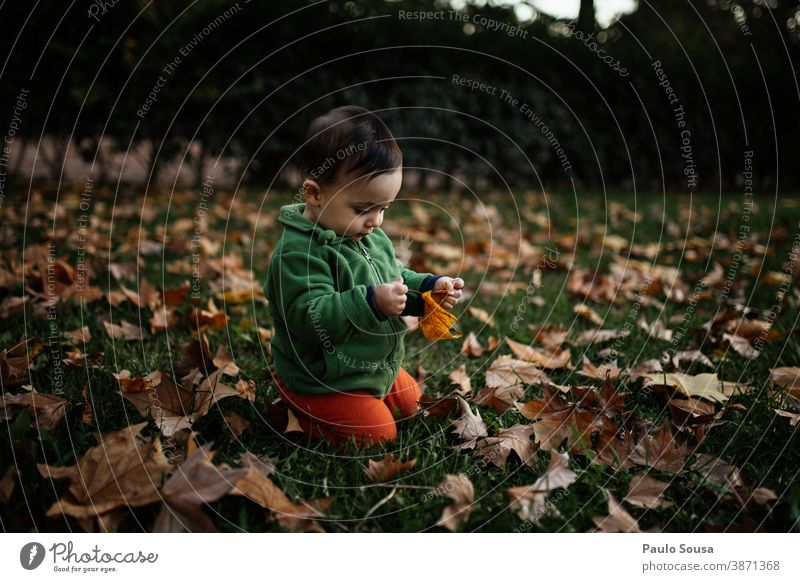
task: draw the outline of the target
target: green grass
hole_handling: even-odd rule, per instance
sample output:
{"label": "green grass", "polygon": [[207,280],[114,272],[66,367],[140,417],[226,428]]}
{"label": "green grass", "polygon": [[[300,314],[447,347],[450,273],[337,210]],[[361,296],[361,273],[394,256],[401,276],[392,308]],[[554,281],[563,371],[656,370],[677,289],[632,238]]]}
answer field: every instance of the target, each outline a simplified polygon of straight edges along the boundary
{"label": "green grass", "polygon": [[[326,531],[444,531],[434,525],[450,499],[428,494],[448,474],[467,473],[475,486],[475,507],[463,531],[586,531],[595,527],[591,517],[607,515],[607,491],[622,500],[634,475],[648,471],[643,466],[620,471],[590,462],[589,453],[570,455],[570,468],[580,476],[555,503],[561,517],[547,516],[536,525],[522,523],[508,507],[507,488],[531,484],[546,470],[550,455],[541,453],[533,469],[519,462],[512,453],[506,468],[485,466],[468,451],[456,452],[449,418],[423,417],[402,421],[397,442],[344,454],[325,442],[283,436],[270,423],[265,406],[278,396],[257,331],[240,323],[251,317],[263,328],[272,325],[265,304],[226,306],[231,319],[227,328],[207,332],[213,349],[225,344],[245,377],[257,383],[255,403],[229,397],[194,426],[199,443],[214,442],[215,462],[234,464],[244,450],[276,459],[275,481],[293,501],[334,496],[327,517],[318,521]],[[0,475],[15,464],[21,475],[10,501],[0,506],[0,526],[7,531],[65,531],[77,529],[76,522],[44,515],[69,483],[40,477],[36,464],[71,465],[96,442],[94,436],[143,420],[134,407],[120,396],[113,373],[125,368],[137,375],[170,368],[180,357],[180,344],[192,338],[189,326],[182,326],[140,342],[110,341],[97,318],[106,316],[146,325],[151,313],[126,302],[112,309],[103,298],[82,309],[72,300],[58,306],[57,324],[61,332],[88,326],[93,337],[82,351],[105,353],[98,368],[66,368],[62,396],[73,404],[53,433],[38,430],[26,412],[0,425]],[[800,518],[800,437],[788,421],[773,414],[766,390],[770,367],[799,365],[800,357],[794,329],[796,311],[791,307],[779,315],[774,327],[786,336],[769,344],[759,359],[750,362],[730,351],[714,370],[724,380],[750,381],[759,388],[755,396],[733,398],[746,409],[729,411],[698,449],[735,465],[752,484],[773,489],[780,499],[745,513],[732,498],[721,498],[691,470],[676,476],[653,469],[647,474],[671,483],[665,496],[676,504],[668,509],[646,510],[625,506],[644,530],[691,531],[754,529],[797,532]],[[639,244],[676,242],[668,221],[685,228],[688,196],[639,196],[634,200],[642,222],[607,225],[609,201],[634,209],[631,195],[583,195],[576,201],[571,193],[558,193],[532,211],[551,211],[553,245],[579,228],[594,237],[605,232]],[[574,316],[573,306],[580,301],[565,291],[566,271],[544,272],[540,295],[546,300],[543,307],[528,306],[517,333],[509,329],[523,291],[501,297],[476,295],[471,304],[493,312],[497,328],[487,328],[456,306],[464,334],[474,330],[485,345],[490,334],[530,343],[527,324],[558,324],[577,332],[597,326]],[[238,194],[230,220],[226,219],[231,198],[219,192],[211,204],[223,209],[210,222],[211,238],[225,245],[226,252],[240,254],[260,282],[264,280],[267,253],[280,230],[260,222],[252,255],[253,216],[273,214],[290,196],[271,194],[262,209],[259,196]],[[446,375],[465,362],[475,392],[483,386],[485,370],[497,354],[471,359],[459,355],[461,341],[430,343],[417,333],[408,335],[406,369],[426,368],[428,393],[445,396],[452,388]],[[793,236],[800,209],[788,203],[774,209],[764,202],[748,222],[759,244],[768,245],[762,268],[779,271],[788,249],[780,229]],[[29,212],[27,224],[21,224],[22,211],[2,233],[3,267],[20,269],[22,247],[50,239],[53,202],[46,200]],[[225,496],[206,509],[219,531],[282,531],[266,510],[238,496]],[[736,241],[740,209],[727,207],[741,199],[734,195],[721,201],[711,195],[692,198],[692,235],[710,240],[715,226]],[[163,266],[191,259],[177,244],[169,244],[163,260],[160,254],[144,256],[140,275],[159,288],[178,287],[189,275],[168,272]],[[190,192],[176,196],[167,215],[165,199],[147,199],[148,208],[157,209],[144,223],[151,239],[179,219],[193,219],[194,205]],[[380,460],[388,451],[417,461],[415,468],[388,486],[370,486],[362,472],[369,459]],[[669,416],[664,395],[643,392],[639,383],[622,386],[627,406],[640,419],[659,421]],[[26,337],[48,338],[48,321],[18,312],[2,324],[0,348],[8,348]],[[638,327],[620,348],[619,367],[661,356],[668,343],[650,339]],[[680,248],[660,254],[658,264],[678,267],[689,289],[706,270],[706,257],[690,258]],[[575,266],[590,266],[603,275],[616,253],[584,240],[575,251]],[[133,255],[121,246],[131,229],[140,227],[136,214],[114,219],[110,255],[114,262],[132,261]],[[747,269],[740,267],[736,280],[744,280],[751,307],[769,310],[777,287],[756,282]],[[54,392],[52,355],[47,348],[34,359],[29,383],[39,392]],[[496,205],[499,217],[492,227],[519,228],[509,195],[485,195],[481,202]],[[160,507],[129,508],[122,531],[150,530]],[[629,301],[614,305],[588,303],[605,319],[603,329],[621,327],[628,317]],[[491,434],[504,427],[527,422],[513,407],[502,414],[480,407]],[[108,235],[112,197],[97,191],[93,211],[102,220],[97,231]],[[572,363],[580,371],[583,354],[596,364],[605,345],[572,347]],[[250,422],[252,428],[235,439],[222,417],[233,410]],[[564,369],[549,373],[555,382],[576,385],[601,384]],[[106,256],[102,251],[91,260],[96,273],[91,283],[107,289]],[[718,310],[717,301],[700,301],[691,328],[699,327]],[[92,425],[80,422],[83,387],[88,387],[93,409]],[[483,279],[500,281],[495,275],[467,271],[459,273],[473,290]],[[63,234],[56,234],[58,254],[74,264],[77,252],[66,244]],[[457,213],[460,199],[438,194],[431,199]],[[523,230],[540,245],[543,228],[523,222]],[[68,229],[77,227],[78,214],[66,195]],[[676,349],[695,349],[699,336],[689,332]],[[24,288],[18,283],[0,291],[0,299],[21,295]],[[386,220],[408,220],[410,213],[401,203]],[[686,305],[668,303],[661,320],[683,312]],[[120,206],[140,207],[141,201],[129,191]],[[713,258],[727,267],[731,251],[714,251]],[[641,313],[651,322],[660,315],[656,308],[644,307]],[[524,402],[539,395],[539,386],[527,386]],[[522,268],[513,280],[527,282],[531,272]],[[398,485],[395,495],[364,519]],[[753,250],[746,254],[760,266],[762,257]],[[212,296],[204,280],[203,299]],[[694,364],[688,373],[708,371]],[[462,240],[454,229],[454,245]],[[503,345],[496,354],[510,353]]]}

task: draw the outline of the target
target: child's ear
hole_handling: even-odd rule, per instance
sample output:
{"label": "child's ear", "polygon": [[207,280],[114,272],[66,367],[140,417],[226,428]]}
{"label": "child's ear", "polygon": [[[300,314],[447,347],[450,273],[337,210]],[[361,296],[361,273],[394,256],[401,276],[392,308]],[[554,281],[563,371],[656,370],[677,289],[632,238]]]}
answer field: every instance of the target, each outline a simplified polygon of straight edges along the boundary
{"label": "child's ear", "polygon": [[305,179],[302,185],[302,190],[307,203],[313,206],[321,206],[321,189],[318,183],[311,179]]}

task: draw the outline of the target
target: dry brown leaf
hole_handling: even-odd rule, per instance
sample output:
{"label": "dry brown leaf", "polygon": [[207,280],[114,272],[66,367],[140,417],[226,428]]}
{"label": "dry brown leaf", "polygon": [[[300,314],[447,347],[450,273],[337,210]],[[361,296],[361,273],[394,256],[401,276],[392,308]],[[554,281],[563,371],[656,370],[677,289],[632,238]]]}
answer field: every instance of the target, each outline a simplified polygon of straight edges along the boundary
{"label": "dry brown leaf", "polygon": [[431,493],[438,495],[446,495],[452,499],[453,503],[444,508],[442,514],[436,523],[437,526],[444,527],[453,532],[457,531],[460,526],[467,522],[474,508],[474,488],[472,483],[465,473],[460,473],[456,475],[447,474],[443,480]]}
{"label": "dry brown leaf", "polygon": [[138,293],[120,284],[121,290],[130,301],[139,308],[147,307],[154,311],[160,301],[160,296],[156,289],[145,279],[141,278],[139,281],[139,291]]}
{"label": "dry brown leaf", "polygon": [[668,403],[675,426],[680,427],[692,427],[709,424],[715,420],[716,412],[716,408],[714,404],[698,398],[693,397],[687,399],[675,398],[671,398]]}
{"label": "dry brown leaf", "polygon": [[2,382],[2,390],[7,390],[22,385],[28,381],[28,371],[34,360],[41,351],[43,346],[33,338],[29,338],[16,344],[12,348],[4,349],[0,353],[0,379]]}
{"label": "dry brown leaf", "polygon": [[[681,362],[688,359],[690,363],[699,362],[708,367],[713,367],[713,364],[708,357],[698,350],[687,350],[685,351],[679,351],[674,353],[671,359],[673,366],[677,369],[681,369]],[[663,357],[665,362],[670,360],[669,353],[665,352]]]}
{"label": "dry brown leaf", "polygon": [[691,468],[705,477],[709,482],[721,487],[727,487],[738,488],[744,486],[744,482],[741,471],[736,467],[722,460],[722,459],[706,453],[699,453]]}
{"label": "dry brown leaf", "polygon": [[459,387],[456,391],[460,396],[470,397],[472,394],[472,389],[469,375],[466,370],[466,364],[462,364],[460,367],[450,373],[448,377],[453,384],[457,384]]}
{"label": "dry brown leaf", "polygon": [[725,402],[729,397],[721,391],[723,385],[715,373],[706,373],[695,375],[690,375],[682,373],[652,373],[643,375],[644,380],[643,387],[658,386],[668,386],[675,389],[689,397],[696,397],[715,402]]}
{"label": "dry brown leaf", "polygon": [[674,505],[674,502],[663,499],[663,494],[669,484],[645,475],[639,474],[632,479],[628,493],[623,500],[638,507],[649,508],[665,508]]}
{"label": "dry brown leaf", "polygon": [[648,333],[650,337],[667,341],[671,341],[673,332],[665,327],[661,320],[656,320],[651,324],[647,322],[643,316],[639,318],[637,323],[639,327]]}
{"label": "dry brown leaf", "polygon": [[115,324],[108,321],[102,321],[107,334],[112,339],[123,339],[127,341],[139,341],[147,337],[147,332],[143,329],[128,322],[120,319],[120,325]]}
{"label": "dry brown leaf", "polygon": [[92,353],[83,354],[80,350],[76,349],[71,351],[66,352],[62,361],[67,365],[72,367],[81,368],[87,367],[92,368],[101,368],[100,364],[104,357],[104,352]]}
{"label": "dry brown leaf", "polygon": [[452,448],[459,450],[467,449],[475,447],[477,443],[477,439],[488,435],[486,424],[482,420],[479,411],[473,414],[467,402],[463,398],[457,397],[463,414],[457,419],[450,422],[454,427],[453,432],[464,442]]}
{"label": "dry brown leaf", "polygon": [[590,329],[582,332],[577,336],[574,343],[579,345],[586,344],[597,344],[606,342],[619,337],[624,337],[630,334],[617,330]]}
{"label": "dry brown leaf", "polygon": [[486,371],[486,385],[492,388],[504,388],[520,384],[530,384],[535,383],[550,382],[549,378],[545,372],[531,363],[516,359],[509,355],[501,355],[495,359]]}
{"label": "dry brown leaf", "polygon": [[148,423],[144,422],[129,426],[115,432],[96,436],[99,444],[89,449],[76,464],[68,467],[53,467],[43,464],[36,465],[42,477],[54,479],[68,478],[70,483],[67,493],[48,510],[47,515],[52,517],[63,513],[79,519],[98,519],[114,509],[127,506],[137,507],[153,503],[162,498],[158,490],[162,476],[173,468],[163,453],[158,439],[140,437],[139,433]]}
{"label": "dry brown leaf", "polygon": [[540,327],[533,324],[528,324],[529,329],[533,335],[534,341],[551,351],[555,351],[563,345],[567,340],[569,334],[568,330],[562,327],[549,324]]}
{"label": "dry brown leaf", "polygon": [[481,457],[484,463],[492,463],[498,467],[505,468],[510,452],[514,451],[523,463],[533,468],[536,461],[536,446],[530,438],[533,434],[533,427],[517,424],[508,428],[500,430],[496,436],[483,438],[478,443],[478,448],[473,455]]}
{"label": "dry brown leaf", "polygon": [[13,494],[19,473],[14,465],[8,467],[8,468],[3,476],[0,480],[0,505],[7,503]]}
{"label": "dry brown leaf", "polygon": [[598,367],[591,363],[588,358],[584,355],[583,360],[583,369],[577,373],[593,379],[604,380],[608,379],[613,381],[618,380],[623,371],[617,366],[617,360],[602,364]]}
{"label": "dry brown leaf", "polygon": [[577,475],[568,468],[569,454],[550,450],[550,463],[545,473],[531,485],[511,488],[507,490],[509,501],[509,507],[517,510],[517,515],[521,520],[536,523],[551,511],[558,513],[553,504],[548,504],[546,498],[552,492],[558,489],[565,489],[577,480]]}
{"label": "dry brown leaf", "polygon": [[655,372],[660,372],[663,370],[661,362],[655,359],[651,359],[640,363],[634,367],[627,370],[628,377],[631,382],[635,382],[647,374]]}
{"label": "dry brown leaf", "polygon": [[800,423],[800,413],[794,413],[787,411],[777,409],[773,409],[777,415],[784,417],[789,419],[790,426],[797,427]]}
{"label": "dry brown leaf", "polygon": [[677,474],[683,470],[689,452],[688,448],[673,437],[669,421],[665,420],[663,424],[656,430],[652,430],[645,434],[632,450],[629,457],[630,462],[640,465],[653,467],[665,471]]}
{"label": "dry brown leaf", "polygon": [[166,533],[181,532],[185,529],[191,532],[213,532],[217,530],[212,521],[202,510],[203,505],[215,501],[229,492],[236,482],[247,474],[247,468],[232,469],[221,466],[215,466],[211,463],[214,453],[211,449],[211,443],[207,443],[192,453],[189,458],[176,468],[171,476],[161,489],[162,506],[155,523],[153,531],[157,533]]}
{"label": "dry brown leaf", "polygon": [[595,310],[588,306],[584,304],[578,304],[573,307],[573,312],[580,317],[598,325],[602,325],[604,321]]}
{"label": "dry brown leaf", "polygon": [[238,438],[243,432],[250,429],[250,423],[237,413],[231,411],[224,415],[224,418],[233,436]]}
{"label": "dry brown leaf", "polygon": [[57,396],[36,392],[26,392],[15,395],[5,394],[0,399],[0,420],[12,420],[23,408],[28,410],[39,428],[52,431],[64,415],[66,408],[70,403],[66,400]]}
{"label": "dry brown leaf", "polygon": [[446,416],[458,409],[459,403],[457,399],[453,397],[438,398],[423,394],[418,401],[420,405],[424,410],[427,416]]}
{"label": "dry brown leaf", "polygon": [[202,382],[195,392],[194,405],[194,417],[196,419],[207,414],[213,404],[222,399],[233,396],[237,396],[241,398],[246,398],[246,394],[241,394],[236,387],[231,386],[222,382],[220,378],[224,375],[232,376],[238,373],[238,368],[233,363],[226,363],[224,367],[212,373],[205,379]]}
{"label": "dry brown leaf", "polygon": [[370,481],[374,483],[381,483],[391,481],[400,474],[410,470],[416,465],[416,459],[412,459],[408,461],[404,462],[395,459],[395,454],[387,454],[382,460],[378,461],[368,460],[368,468],[363,471]]}
{"label": "dry brown leaf", "polygon": [[283,526],[292,531],[313,531],[320,532],[324,531],[314,520],[320,517],[324,517],[324,509],[330,502],[331,498],[308,503],[302,505],[293,503],[285,494],[269,477],[275,470],[274,464],[270,459],[266,462],[250,453],[243,453],[240,459],[246,468],[246,474],[238,480],[230,492],[231,495],[239,495],[247,498],[270,511],[271,516]]}
{"label": "dry brown leaf", "polygon": [[540,349],[518,342],[506,337],[505,341],[509,346],[517,357],[525,361],[533,363],[541,367],[551,369],[571,369],[573,368],[570,362],[570,349],[552,351],[548,351]]}
{"label": "dry brown leaf", "polygon": [[283,431],[284,434],[295,432],[304,432],[296,416],[291,409],[286,409],[287,418],[287,422],[286,427]]}
{"label": "dry brown leaf", "polygon": [[496,327],[495,321],[491,315],[485,310],[480,308],[470,306],[467,309],[467,313],[473,317],[486,324],[492,327]]}
{"label": "dry brown leaf", "polygon": [[779,367],[771,369],[769,379],[772,386],[777,386],[785,389],[788,394],[796,398],[800,398],[800,367]]}
{"label": "dry brown leaf", "polygon": [[515,404],[516,401],[524,396],[525,387],[520,383],[494,388],[488,386],[482,389],[472,400],[474,404],[490,407],[499,413],[502,413]]}
{"label": "dry brown leaf", "polygon": [[754,360],[758,358],[760,354],[759,350],[754,349],[747,338],[732,334],[724,333],[722,337],[723,342],[727,342],[732,349],[740,355],[748,359]]}
{"label": "dry brown leaf", "polygon": [[535,422],[533,426],[536,443],[544,450],[554,450],[566,439],[571,449],[577,451],[587,448],[591,443],[591,434],[596,431],[603,432],[606,422],[615,427],[612,421],[605,419],[603,410],[589,411],[567,401],[557,393],[553,391],[549,385],[544,385],[542,389],[542,394],[541,398],[522,404],[517,403],[516,407],[524,417]]}
{"label": "dry brown leaf", "polygon": [[474,332],[469,332],[462,346],[461,354],[471,357],[478,357],[482,356],[485,350],[480,344]]}
{"label": "dry brown leaf", "polygon": [[608,511],[609,515],[605,517],[594,516],[592,519],[600,531],[607,533],[640,533],[641,531],[637,522],[609,492],[608,494]]}
{"label": "dry brown leaf", "polygon": [[151,333],[156,333],[163,332],[174,326],[178,323],[178,318],[175,313],[174,308],[171,308],[165,305],[162,305],[155,308],[152,316],[149,321]]}
{"label": "dry brown leaf", "polygon": [[63,335],[69,339],[72,344],[77,345],[84,343],[87,343],[91,341],[91,335],[88,326],[84,326],[80,328],[70,332],[64,332]]}

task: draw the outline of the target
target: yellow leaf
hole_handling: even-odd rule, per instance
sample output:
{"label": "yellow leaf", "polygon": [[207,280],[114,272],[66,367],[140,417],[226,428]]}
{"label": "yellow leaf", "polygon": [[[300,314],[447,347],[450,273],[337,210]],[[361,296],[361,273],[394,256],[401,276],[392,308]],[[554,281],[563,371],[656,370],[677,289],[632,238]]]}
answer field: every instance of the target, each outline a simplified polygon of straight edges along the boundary
{"label": "yellow leaf", "polygon": [[430,340],[435,341],[447,339],[456,339],[462,337],[462,333],[452,324],[458,323],[458,319],[448,311],[442,307],[432,295],[443,296],[447,294],[446,290],[434,292],[430,290],[422,294],[422,298],[425,304],[423,317],[420,320],[419,325],[422,330],[425,337]]}

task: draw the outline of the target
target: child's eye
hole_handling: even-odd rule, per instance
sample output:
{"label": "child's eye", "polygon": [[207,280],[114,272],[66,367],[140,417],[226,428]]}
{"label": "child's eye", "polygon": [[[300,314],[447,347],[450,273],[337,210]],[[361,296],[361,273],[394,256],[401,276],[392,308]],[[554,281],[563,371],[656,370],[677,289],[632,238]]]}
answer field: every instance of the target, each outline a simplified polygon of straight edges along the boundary
{"label": "child's eye", "polygon": [[[365,209],[360,209],[356,208],[355,211],[359,214],[361,215],[369,213],[372,209],[371,208]],[[385,212],[389,208],[387,207],[381,209],[381,212]]]}

